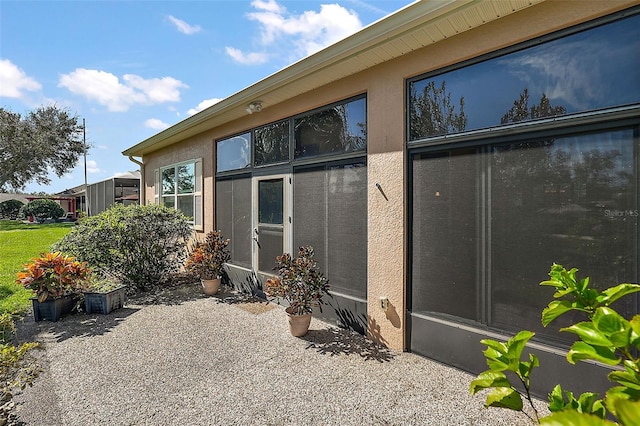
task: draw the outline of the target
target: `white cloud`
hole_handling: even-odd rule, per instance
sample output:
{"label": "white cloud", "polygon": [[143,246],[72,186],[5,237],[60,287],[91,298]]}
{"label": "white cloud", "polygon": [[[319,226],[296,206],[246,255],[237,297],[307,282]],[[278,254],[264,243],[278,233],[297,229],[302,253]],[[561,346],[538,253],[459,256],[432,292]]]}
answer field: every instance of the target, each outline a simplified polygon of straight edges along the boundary
{"label": "white cloud", "polygon": [[144,123],[145,127],[153,129],[162,130],[163,130],[169,127],[169,125],[160,120],[155,118],[147,119]]}
{"label": "white cloud", "polygon": [[103,144],[99,145],[96,147],[101,150],[107,150],[109,149],[108,146],[107,146]]}
{"label": "white cloud", "polygon": [[179,32],[189,35],[194,34],[201,31],[201,27],[198,25],[193,26],[184,21],[174,17],[170,15],[167,18],[171,23],[175,25]]}
{"label": "white cloud", "polygon": [[84,97],[107,107],[109,111],[126,111],[133,105],[138,104],[149,105],[167,102],[180,102],[180,89],[189,87],[180,81],[171,77],[145,79],[137,75],[127,74],[122,77],[122,81],[115,75],[104,71],[79,68],[70,73],[62,75],[59,82],[59,87],[64,87],[73,93]]}
{"label": "white cloud", "polygon": [[41,90],[41,84],[31,77],[28,76],[23,70],[19,68],[9,60],[3,58],[0,62],[0,97],[19,98],[23,97],[25,91],[35,92]]}
{"label": "white cloud", "polygon": [[[356,12],[347,9],[337,4],[324,4],[320,6],[320,11],[305,11],[298,15],[287,12],[286,8],[273,0],[253,0],[252,5],[257,11],[247,15],[249,19],[256,21],[260,24],[261,40],[262,45],[271,47],[276,46],[284,47],[286,51],[293,52],[294,59],[310,55],[360,30],[363,26]],[[226,47],[227,54],[239,63],[248,64],[263,63],[258,61],[250,55],[260,55],[260,60],[266,60],[266,54],[246,53],[232,47]]]}
{"label": "white cloud", "polygon": [[198,104],[196,108],[189,109],[188,111],[188,115],[190,116],[195,114],[207,108],[212,105],[216,104],[222,100],[222,98],[210,98],[212,99],[208,99],[204,100]]}
{"label": "white cloud", "polygon": [[87,160],[87,172],[90,173],[94,174],[102,172],[102,171],[98,166],[96,161],[92,160]]}
{"label": "white cloud", "polygon": [[255,52],[245,53],[238,49],[231,47],[226,47],[225,49],[227,54],[234,60],[239,63],[247,65],[258,65],[262,64],[266,62],[269,57],[264,53]]}

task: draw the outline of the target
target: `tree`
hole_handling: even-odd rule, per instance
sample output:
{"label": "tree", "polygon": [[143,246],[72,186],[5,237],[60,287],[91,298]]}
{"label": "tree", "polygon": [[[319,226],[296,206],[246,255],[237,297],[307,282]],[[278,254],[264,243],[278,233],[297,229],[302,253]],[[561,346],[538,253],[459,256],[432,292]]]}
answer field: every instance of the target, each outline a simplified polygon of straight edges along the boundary
{"label": "tree", "polygon": [[78,124],[78,117],[54,105],[49,105],[30,112],[24,117],[7,109],[0,108],[0,191],[23,189],[30,182],[34,181],[40,184],[49,184],[51,180],[48,176],[50,170],[55,172],[57,176],[61,176],[76,166],[79,158],[85,151],[86,147],[82,135],[82,125]]}
{"label": "tree", "polygon": [[521,94],[519,99],[515,101],[512,107],[501,119],[501,124],[515,123],[521,121],[567,114],[566,108],[562,106],[552,106],[548,98],[545,93],[543,93],[539,104],[529,108],[529,93],[526,87]]}
{"label": "tree", "polygon": [[48,199],[36,199],[23,206],[20,213],[24,216],[34,216],[38,222],[41,222],[48,219],[56,219],[62,217],[65,213],[64,209],[59,204],[52,200]]}
{"label": "tree", "polygon": [[451,98],[451,93],[447,91],[445,80],[438,88],[434,81],[430,81],[423,89],[420,94],[414,85],[411,86],[410,97],[410,140],[426,137],[435,136],[464,131],[468,122],[464,109],[464,97],[460,97],[458,107],[459,112],[457,112]]}
{"label": "tree", "polygon": [[0,218],[15,220],[18,217],[20,210],[24,205],[24,203],[18,200],[14,199],[10,199],[0,203]]}

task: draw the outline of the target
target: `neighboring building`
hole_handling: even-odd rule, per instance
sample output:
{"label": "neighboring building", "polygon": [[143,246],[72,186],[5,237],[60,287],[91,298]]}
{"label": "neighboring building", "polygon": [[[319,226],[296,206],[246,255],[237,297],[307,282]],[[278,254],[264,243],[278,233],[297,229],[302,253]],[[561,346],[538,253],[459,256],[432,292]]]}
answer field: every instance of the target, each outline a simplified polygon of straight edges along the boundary
{"label": "neighboring building", "polygon": [[81,213],[86,211],[86,188],[84,184],[71,188],[63,191],[54,195],[57,197],[63,197],[69,200],[65,203],[59,203],[65,208],[64,204],[66,204],[66,207],[67,216],[73,219],[77,219]]}
{"label": "neighboring building", "polygon": [[88,208],[87,212],[89,216],[97,215],[115,204],[120,203],[125,205],[136,204],[138,203],[140,188],[140,171],[135,171],[119,174],[99,182],[88,185],[86,191],[86,198],[88,201]]}
{"label": "neighboring building", "polygon": [[[419,1],[347,38],[272,75],[197,114],[124,151],[126,156],[143,158],[143,203],[165,203],[193,217],[194,228],[206,232],[219,228],[231,241],[230,279],[238,288],[258,288],[272,269],[276,255],[300,245],[312,245],[334,292],[330,307],[320,315],[353,328],[392,348],[412,351],[475,373],[485,369],[480,338],[507,338],[522,328],[537,332],[533,348],[542,361],[535,390],[539,396],[558,382],[574,391],[602,389],[609,386],[601,365],[586,362],[568,369],[564,354],[571,337],[540,326],[540,314],[553,293],[539,286],[554,262],[578,268],[600,287],[639,281],[640,93],[640,4],[637,0],[569,1]],[[628,316],[638,312],[638,298],[619,308]],[[389,301],[387,310],[381,308],[381,298]]]}
{"label": "neighboring building", "polygon": [[28,194],[8,193],[0,193],[0,203],[5,201],[12,200],[16,200],[21,202],[25,204],[29,202],[28,201],[27,197],[29,196]]}

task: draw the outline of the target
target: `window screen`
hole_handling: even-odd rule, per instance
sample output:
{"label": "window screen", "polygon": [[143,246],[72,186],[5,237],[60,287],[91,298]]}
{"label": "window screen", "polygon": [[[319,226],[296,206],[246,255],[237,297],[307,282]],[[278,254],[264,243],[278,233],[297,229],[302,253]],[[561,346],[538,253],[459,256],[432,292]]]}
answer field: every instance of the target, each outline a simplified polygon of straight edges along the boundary
{"label": "window screen", "polygon": [[314,247],[318,264],[324,271],[330,282],[331,289],[340,293],[366,299],[367,265],[367,202],[366,189],[367,175],[365,163],[334,166],[328,165],[294,172],[294,246],[309,245]]}
{"label": "window screen", "polygon": [[230,239],[231,259],[229,263],[244,267],[251,268],[251,229],[251,176],[244,176],[231,179],[217,180],[216,185],[216,227],[221,230],[224,236]]}

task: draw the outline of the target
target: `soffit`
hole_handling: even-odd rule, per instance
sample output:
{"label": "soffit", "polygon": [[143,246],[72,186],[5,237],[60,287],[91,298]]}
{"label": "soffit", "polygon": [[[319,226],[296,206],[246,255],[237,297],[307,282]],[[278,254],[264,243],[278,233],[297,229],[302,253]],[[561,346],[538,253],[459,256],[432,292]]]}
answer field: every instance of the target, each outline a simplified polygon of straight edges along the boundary
{"label": "soffit", "polygon": [[515,0],[503,1],[481,0],[425,0],[415,2],[396,12],[366,27],[357,33],[293,64],[279,71],[202,111],[124,151],[123,155],[142,156],[208,130],[245,116],[247,105],[254,100],[261,99],[263,108],[268,108],[299,95],[419,49],[516,12],[546,0]]}

